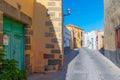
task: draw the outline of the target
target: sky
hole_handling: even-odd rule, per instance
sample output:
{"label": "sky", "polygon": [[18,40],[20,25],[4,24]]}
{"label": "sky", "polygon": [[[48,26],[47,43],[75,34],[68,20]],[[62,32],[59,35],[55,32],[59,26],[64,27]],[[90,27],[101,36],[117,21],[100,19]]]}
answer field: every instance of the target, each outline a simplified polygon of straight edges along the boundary
{"label": "sky", "polygon": [[63,1],[64,9],[64,14],[68,13],[67,12],[67,9],[70,8],[71,10],[71,15],[69,16],[64,16],[64,25],[72,24],[77,26],[85,30],[85,32],[89,32],[93,30],[104,30],[104,0],[63,0],[64,2]]}

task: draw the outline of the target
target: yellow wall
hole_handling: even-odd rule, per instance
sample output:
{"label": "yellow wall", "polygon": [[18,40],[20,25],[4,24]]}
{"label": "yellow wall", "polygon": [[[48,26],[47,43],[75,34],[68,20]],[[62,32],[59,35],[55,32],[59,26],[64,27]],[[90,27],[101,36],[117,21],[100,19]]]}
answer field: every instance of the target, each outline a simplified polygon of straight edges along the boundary
{"label": "yellow wall", "polygon": [[[71,46],[72,50],[74,48],[79,48],[83,47],[84,46],[83,42],[84,44],[84,34],[83,36],[84,32],[84,31],[76,26],[72,25],[67,25],[68,30],[71,32]],[[82,47],[81,45],[81,39],[82,40]],[[81,33],[82,31],[82,35],[81,37]]]}
{"label": "yellow wall", "polygon": [[32,4],[34,4],[34,0],[4,0],[16,8],[18,8],[17,5],[18,2],[21,6],[21,11],[28,15],[28,16],[32,17],[33,13],[33,9],[34,5]]}
{"label": "yellow wall", "polygon": [[104,37],[103,39],[104,35],[104,31],[97,31],[96,33],[98,37],[97,46],[98,51],[99,50],[104,47]]}

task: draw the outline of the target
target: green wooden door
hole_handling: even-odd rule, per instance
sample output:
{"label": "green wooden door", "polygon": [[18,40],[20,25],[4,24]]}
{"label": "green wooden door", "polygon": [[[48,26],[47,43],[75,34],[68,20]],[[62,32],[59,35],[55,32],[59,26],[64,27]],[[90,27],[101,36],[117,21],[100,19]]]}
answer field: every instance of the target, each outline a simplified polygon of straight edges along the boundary
{"label": "green wooden door", "polygon": [[[4,15],[4,19],[3,23],[4,21],[3,26],[3,35],[4,33],[3,38],[3,44],[4,42],[3,47],[6,52],[6,58],[11,59],[16,59],[14,60],[18,61],[18,67],[19,69],[23,69],[24,67],[24,34],[23,30],[24,32],[23,25],[23,24],[19,22],[5,16]],[[5,43],[6,38],[7,36],[8,43]]]}

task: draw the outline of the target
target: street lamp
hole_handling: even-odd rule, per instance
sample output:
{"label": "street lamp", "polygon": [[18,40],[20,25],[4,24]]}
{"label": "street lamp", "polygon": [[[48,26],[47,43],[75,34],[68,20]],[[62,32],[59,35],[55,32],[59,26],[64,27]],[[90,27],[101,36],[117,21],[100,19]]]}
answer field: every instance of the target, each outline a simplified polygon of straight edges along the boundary
{"label": "street lamp", "polygon": [[69,16],[71,12],[70,8],[67,9],[67,14],[64,14],[64,16]]}

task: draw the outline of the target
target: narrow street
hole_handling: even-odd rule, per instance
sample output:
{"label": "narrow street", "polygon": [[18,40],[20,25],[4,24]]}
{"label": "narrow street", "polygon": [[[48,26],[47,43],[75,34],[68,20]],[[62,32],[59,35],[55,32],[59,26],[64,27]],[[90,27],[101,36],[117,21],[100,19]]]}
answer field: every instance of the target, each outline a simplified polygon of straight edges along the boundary
{"label": "narrow street", "polygon": [[120,80],[120,69],[116,66],[109,60],[97,51],[93,50],[85,49],[87,48],[82,48],[81,50],[80,48],[79,55],[78,53],[77,57],[73,58],[75,59],[73,60],[69,63],[67,72],[66,76],[66,80]]}
{"label": "narrow street", "polygon": [[0,80],[120,80],[120,0],[0,0]]}

